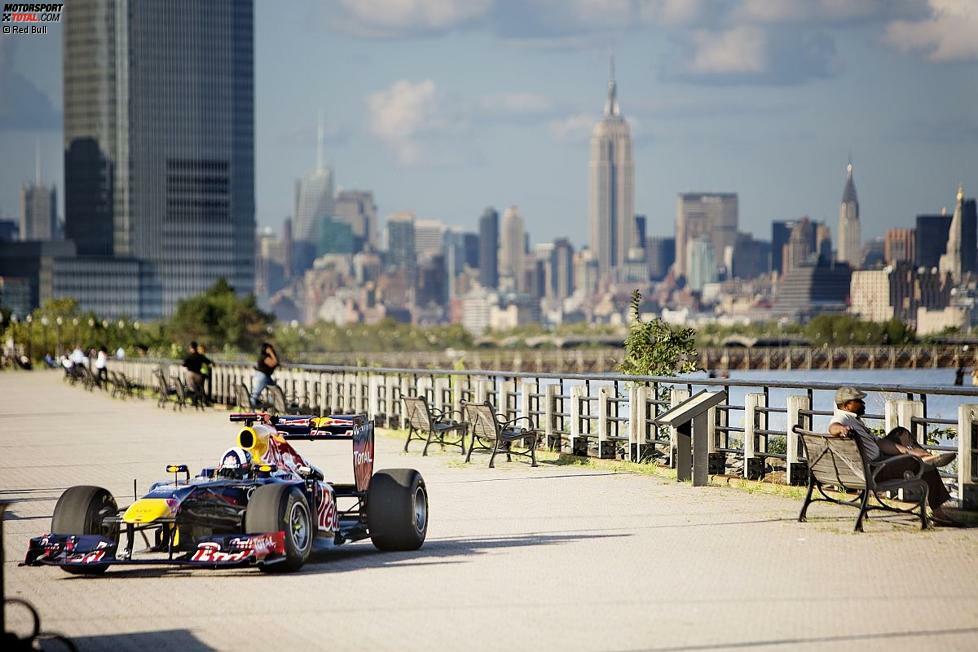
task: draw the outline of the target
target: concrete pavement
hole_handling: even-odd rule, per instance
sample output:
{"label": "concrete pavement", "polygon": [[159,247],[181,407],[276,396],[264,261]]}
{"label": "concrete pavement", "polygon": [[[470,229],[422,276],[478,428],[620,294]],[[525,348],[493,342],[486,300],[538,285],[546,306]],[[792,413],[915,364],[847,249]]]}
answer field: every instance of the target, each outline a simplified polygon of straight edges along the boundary
{"label": "concrete pavement", "polygon": [[[77,484],[103,485],[125,503],[131,498],[133,477],[141,490],[162,477],[165,464],[214,465],[236,433],[223,412],[161,411],[150,401],[122,401],[64,386],[57,373],[0,373],[0,499],[16,500],[6,520],[6,596],[28,599],[39,609],[45,629],[71,635],[83,649],[262,649],[301,645],[311,648],[401,650],[472,649],[546,650],[903,649],[975,650],[978,643],[978,530],[917,530],[911,520],[871,519],[864,535],[850,534],[855,512],[819,503],[811,508],[809,524],[796,523],[799,500],[726,488],[694,488],[657,478],[584,467],[512,463],[488,470],[484,456],[464,468],[458,455],[403,455],[396,440],[378,438],[376,467],[416,467],[424,474],[430,493],[430,528],[424,549],[413,553],[379,553],[366,541],[319,555],[297,575],[267,576],[256,571],[111,570],[101,578],[69,577],[56,568],[19,568],[28,537],[46,533],[55,502],[64,488]],[[350,455],[344,444],[303,443],[300,449],[338,481],[352,478]],[[7,625],[22,631],[26,626],[23,612],[12,612]]]}

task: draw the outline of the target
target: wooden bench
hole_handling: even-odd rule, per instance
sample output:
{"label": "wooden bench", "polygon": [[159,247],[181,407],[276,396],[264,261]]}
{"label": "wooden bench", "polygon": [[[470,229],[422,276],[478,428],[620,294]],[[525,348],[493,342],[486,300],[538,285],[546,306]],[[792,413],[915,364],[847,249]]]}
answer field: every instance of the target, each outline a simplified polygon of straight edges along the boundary
{"label": "wooden bench", "polygon": [[[919,516],[922,530],[928,527],[926,511],[928,487],[922,477],[925,467],[921,459],[908,455],[900,455],[873,462],[867,459],[862,441],[858,438],[846,438],[808,431],[796,426],[792,430],[802,438],[809,468],[809,480],[807,494],[798,519],[804,523],[809,505],[813,502],[822,501],[859,508],[854,531],[863,532],[863,521],[870,510],[882,510]],[[918,469],[913,476],[881,481],[876,480],[877,475],[888,464],[906,458],[917,460]],[[901,509],[888,504],[880,497],[879,492],[895,491],[899,489],[913,489],[919,491],[919,500],[916,506],[910,509]],[[855,497],[849,500],[830,497],[825,491],[825,487],[833,487],[844,493],[850,491],[855,492]],[[813,493],[816,488],[822,498],[813,498]],[[872,495],[878,504],[872,505],[868,502]]]}
{"label": "wooden bench", "polygon": [[[411,440],[426,441],[422,455],[427,455],[428,448],[432,442],[436,440],[443,446],[459,446],[462,454],[465,454],[465,438],[466,424],[451,418],[452,413],[442,411],[429,405],[424,397],[402,397],[405,420],[408,430],[408,435],[404,449],[406,453]],[[458,441],[445,441],[445,435],[458,435]]]}
{"label": "wooden bench", "polygon": [[[491,403],[487,401],[483,403],[463,403],[463,415],[469,431],[471,440],[466,462],[470,460],[473,450],[491,452],[489,467],[494,469],[494,459],[498,453],[505,452],[508,461],[512,461],[512,455],[528,457],[533,467],[537,466],[535,453],[540,432],[532,428],[517,427],[517,423],[524,420],[532,427],[532,421],[525,416],[507,420],[496,413]],[[522,440],[528,449],[526,452],[512,451],[512,443]]]}

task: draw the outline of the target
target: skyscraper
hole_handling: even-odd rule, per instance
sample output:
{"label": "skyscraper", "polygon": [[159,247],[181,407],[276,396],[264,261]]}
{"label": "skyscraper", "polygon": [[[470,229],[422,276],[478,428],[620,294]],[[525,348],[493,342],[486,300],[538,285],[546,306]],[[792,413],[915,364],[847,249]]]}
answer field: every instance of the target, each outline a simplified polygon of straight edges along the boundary
{"label": "skyscraper", "polygon": [[420,219],[415,221],[414,228],[415,236],[415,252],[419,261],[423,258],[427,256],[439,255],[443,253],[445,243],[446,225],[437,220],[422,220]]}
{"label": "skyscraper", "polygon": [[79,255],[110,257],[91,269],[94,285],[112,276],[112,259],[126,259],[117,272],[130,275],[134,260],[147,284],[139,306],[130,306],[129,315],[171,313],[180,299],[201,292],[223,276],[240,292],[251,292],[255,284],[253,7],[251,0],[171,3],[135,2],[121,4],[111,0],[77,0],[65,14],[63,51],[66,236],[76,242]]}
{"label": "skyscraper", "polygon": [[295,263],[299,272],[310,268],[316,255],[321,227],[320,220],[331,219],[334,211],[334,182],[332,170],[323,163],[323,127],[321,117],[317,134],[317,157],[316,168],[296,182],[295,209],[293,224],[293,232],[295,256]]}
{"label": "skyscraper", "polygon": [[355,241],[355,247],[357,251],[364,249],[368,245],[375,250],[379,248],[379,238],[377,208],[371,191],[346,190],[340,190],[336,195],[333,208],[333,216],[338,219],[350,225]]}
{"label": "skyscraper", "polygon": [[738,197],[736,193],[696,193],[683,193],[678,196],[676,224],[676,264],[677,276],[686,276],[690,273],[687,255],[689,242],[704,236],[710,238],[714,254],[714,261],[729,247],[736,244],[738,221]]}
{"label": "skyscraper", "polygon": [[57,194],[54,186],[48,187],[41,184],[39,180],[32,184],[24,184],[21,189],[20,200],[20,240],[51,240],[56,238],[58,232],[57,223]]}
{"label": "skyscraper", "polygon": [[524,268],[525,248],[525,232],[524,221],[516,206],[511,206],[504,211],[501,229],[501,245],[499,251],[499,275],[510,279],[511,289],[521,292],[525,290]]}
{"label": "skyscraper", "polygon": [[854,270],[859,267],[862,261],[861,236],[859,205],[853,178],[853,166],[850,160],[846,168],[846,180],[841,202],[839,216],[837,260],[848,263]]}
{"label": "skyscraper", "polygon": [[884,257],[887,265],[893,265],[897,263],[905,261],[913,263],[916,256],[916,239],[914,229],[908,228],[891,228],[885,233],[884,248]]}
{"label": "skyscraper", "polygon": [[950,229],[951,216],[944,214],[916,215],[916,238],[917,242],[916,255],[916,266],[929,269],[937,268],[941,257],[945,251]]}
{"label": "skyscraper", "polygon": [[717,262],[713,247],[712,241],[709,237],[704,235],[688,241],[686,257],[688,268],[687,280],[689,288],[694,291],[702,291],[704,285],[715,281],[717,277]]}
{"label": "skyscraper", "polygon": [[605,278],[613,276],[616,269],[625,263],[629,250],[635,242],[634,199],[634,168],[629,124],[621,114],[617,99],[617,92],[612,59],[611,75],[608,84],[608,94],[602,118],[592,130],[590,160],[590,245],[598,265],[599,276]]}
{"label": "skyscraper", "polygon": [[653,237],[647,239],[647,255],[649,270],[649,275],[652,280],[662,280],[668,273],[670,268],[675,261],[675,238]]}
{"label": "skyscraper", "polygon": [[[965,271],[963,267],[963,244],[964,216],[963,212],[964,198],[963,188],[959,185],[956,196],[956,204],[950,225],[945,252],[939,259],[939,270],[942,274],[950,274],[953,281],[959,284]],[[970,247],[974,249],[974,242]]]}
{"label": "skyscraper", "polygon": [[487,207],[479,220],[479,282],[485,288],[490,288],[494,289],[498,287],[498,258],[499,236],[499,218],[498,213],[493,207]]}
{"label": "skyscraper", "polygon": [[414,270],[417,262],[415,248],[415,217],[413,213],[407,212],[398,212],[388,217],[387,224],[388,258],[388,264],[396,269]]}
{"label": "skyscraper", "polygon": [[571,243],[565,238],[560,238],[554,241],[549,262],[549,275],[547,291],[548,296],[560,301],[570,296],[574,290],[574,249]]}

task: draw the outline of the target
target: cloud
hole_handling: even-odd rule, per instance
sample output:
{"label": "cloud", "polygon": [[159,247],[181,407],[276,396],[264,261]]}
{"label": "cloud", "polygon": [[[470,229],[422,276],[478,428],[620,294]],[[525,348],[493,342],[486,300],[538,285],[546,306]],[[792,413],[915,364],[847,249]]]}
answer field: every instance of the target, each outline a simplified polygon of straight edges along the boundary
{"label": "cloud", "polygon": [[361,36],[380,38],[393,38],[441,34],[472,23],[483,17],[491,7],[492,0],[334,0],[332,7],[327,7],[332,27]]}
{"label": "cloud", "polygon": [[431,79],[421,81],[399,80],[387,89],[375,92],[367,97],[368,122],[370,133],[391,148],[400,163],[406,165],[432,162],[433,152],[432,147],[442,144],[446,138],[451,138],[468,131],[468,120],[465,112],[457,109],[459,102],[450,100],[438,89]]}
{"label": "cloud", "polygon": [[713,84],[767,84],[788,85],[831,76],[839,69],[834,39],[825,32],[784,27],[769,30],[755,25],[743,25],[723,30],[692,30],[684,40],[685,55],[679,63],[664,69],[664,77],[689,82]]}
{"label": "cloud", "polygon": [[6,37],[0,40],[0,106],[0,130],[41,130],[58,129],[61,125],[61,117],[50,98],[25,76],[14,68],[15,38]]}
{"label": "cloud", "polygon": [[931,15],[919,20],[896,20],[887,25],[884,41],[902,51],[923,50],[930,61],[937,62],[963,61],[978,59],[978,4],[972,0],[929,0]]}
{"label": "cloud", "polygon": [[894,11],[901,11],[909,5],[908,1],[882,0],[743,0],[733,13],[734,19],[748,22],[771,23],[798,22],[843,22],[884,16]]}
{"label": "cloud", "polygon": [[756,26],[740,26],[728,30],[716,32],[705,30],[694,30],[691,35],[693,55],[687,66],[687,71],[695,75],[736,74],[758,74],[764,72],[766,67],[766,33]]}

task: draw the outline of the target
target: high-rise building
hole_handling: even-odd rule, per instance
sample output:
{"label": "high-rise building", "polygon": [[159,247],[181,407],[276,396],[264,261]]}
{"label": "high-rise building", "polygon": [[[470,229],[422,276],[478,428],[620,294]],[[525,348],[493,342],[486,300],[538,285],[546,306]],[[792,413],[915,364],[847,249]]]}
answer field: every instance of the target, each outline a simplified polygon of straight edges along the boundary
{"label": "high-rise building", "polygon": [[[963,242],[964,228],[964,195],[963,188],[959,186],[957,192],[955,209],[951,220],[945,252],[939,259],[939,271],[943,274],[950,274],[954,283],[959,283],[962,279],[963,275],[966,271],[963,264],[964,251],[965,247]],[[974,258],[975,252],[971,251],[971,257]],[[974,241],[969,249],[974,249]]]}
{"label": "high-rise building", "polygon": [[963,198],[961,203],[962,223],[962,273],[978,274],[978,211],[975,198]]}
{"label": "high-rise building", "polygon": [[665,278],[675,261],[675,238],[657,237],[652,237],[647,239],[646,253],[649,270],[649,276],[651,280],[659,281]]}
{"label": "high-rise building", "polygon": [[354,239],[354,244],[356,252],[362,250],[367,246],[375,250],[379,249],[379,238],[377,208],[371,191],[341,190],[335,196],[332,214],[335,218],[350,225]]}
{"label": "high-rise building", "polygon": [[547,297],[555,300],[561,301],[572,295],[574,290],[574,249],[570,241],[564,238],[559,238],[554,241],[552,250],[550,252],[547,268]]}
{"label": "high-rise building", "polygon": [[794,222],[787,244],[783,247],[782,256],[783,267],[781,273],[786,276],[789,271],[804,264],[813,263],[817,258],[816,223],[811,221],[807,216]]}
{"label": "high-rise building", "polygon": [[635,239],[633,243],[633,247],[637,247],[645,251],[647,244],[647,217],[644,215],[635,215]]}
{"label": "high-rise building", "polygon": [[717,256],[721,256],[728,246],[733,246],[736,241],[738,222],[738,197],[736,193],[683,193],[678,196],[676,226],[676,268],[678,276],[688,276],[690,271],[687,254],[689,250],[688,243],[700,237],[708,237],[711,241],[715,261]]}
{"label": "high-rise building", "polygon": [[498,268],[500,277],[507,277],[512,285],[510,289],[520,292],[525,290],[524,270],[525,248],[526,243],[524,221],[516,206],[511,206],[504,211],[502,219]]}
{"label": "high-rise building", "polygon": [[686,256],[688,272],[686,276],[688,287],[694,291],[702,291],[704,285],[717,280],[717,262],[713,247],[712,239],[705,235],[687,241],[687,249]]}
{"label": "high-rise building", "polygon": [[[140,277],[148,279],[143,289],[156,293],[123,310],[132,317],[172,312],[180,299],[201,292],[223,276],[241,293],[254,290],[255,231],[254,206],[254,121],[253,8],[251,0],[237,2],[119,3],[112,0],[77,0],[65,15],[63,54],[66,236],[76,243],[79,256],[113,257],[94,262],[87,279],[111,291],[113,275],[132,277],[133,261],[139,261]],[[85,261],[69,264],[72,274],[81,274]]]}
{"label": "high-rise building", "polygon": [[54,186],[49,187],[45,186],[38,180],[33,184],[24,184],[21,189],[20,198],[20,239],[25,241],[32,240],[51,240],[56,239],[58,234],[57,215],[57,194]]}
{"label": "high-rise building", "polygon": [[838,237],[838,251],[837,260],[848,263],[852,269],[858,268],[862,262],[861,235],[859,205],[853,178],[853,166],[850,160],[846,168],[846,180],[840,206]]}
{"label": "high-rise building", "polygon": [[866,269],[874,269],[885,265],[885,240],[882,238],[875,238],[864,243],[861,254],[862,267]]}
{"label": "high-rise building", "polygon": [[887,265],[891,265],[905,261],[912,263],[916,260],[916,234],[914,229],[910,228],[891,228],[886,233],[884,241],[884,257]]}
{"label": "high-rise building", "polygon": [[755,278],[764,274],[770,269],[771,243],[756,239],[750,234],[738,233],[736,243],[733,247],[729,247],[725,253],[725,265],[729,278],[750,279]]}
{"label": "high-rise building", "polygon": [[422,220],[420,219],[415,221],[414,227],[415,235],[415,252],[419,261],[423,258],[428,256],[439,255],[443,252],[445,242],[446,226],[441,222],[437,220]]}
{"label": "high-rise building", "polygon": [[595,294],[598,287],[599,280],[598,275],[598,263],[590,249],[585,247],[574,254],[574,268],[575,292],[583,294],[584,297],[589,297]]}
{"label": "high-rise building", "polygon": [[635,244],[634,196],[634,168],[630,130],[629,124],[621,114],[617,98],[617,90],[612,59],[612,67],[603,117],[594,127],[591,138],[590,167],[590,244],[601,277],[612,277],[619,266],[625,263],[629,250]]}
{"label": "high-rise building", "polygon": [[498,287],[498,259],[499,237],[499,218],[498,213],[493,207],[487,207],[479,220],[479,282],[485,288],[494,289]]}
{"label": "high-rise building", "polygon": [[851,269],[846,263],[829,263],[822,261],[817,263],[807,262],[791,268],[787,268],[779,284],[773,313],[803,319],[822,312],[843,312],[846,308],[851,282]]}
{"label": "high-rise building", "polygon": [[774,221],[772,225],[771,260],[770,271],[782,274],[784,269],[783,262],[783,258],[784,248],[788,243],[795,222],[792,220],[787,221]]}
{"label": "high-rise building", "polygon": [[945,252],[950,230],[951,215],[937,214],[916,215],[916,266],[929,269],[937,268],[941,257]]}
{"label": "high-rise building", "polygon": [[464,232],[461,234],[463,258],[462,260],[464,265],[474,270],[479,269],[480,243],[478,234],[473,232]]}
{"label": "high-rise building", "polygon": [[413,213],[407,212],[399,212],[389,216],[387,220],[387,238],[388,264],[396,269],[409,270],[415,270],[417,261],[415,242],[415,217]]}
{"label": "high-rise building", "polygon": [[355,245],[356,241],[352,226],[346,221],[330,216],[324,216],[319,219],[319,229],[316,250],[317,257],[329,254],[338,254],[351,255],[356,252]]}

